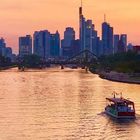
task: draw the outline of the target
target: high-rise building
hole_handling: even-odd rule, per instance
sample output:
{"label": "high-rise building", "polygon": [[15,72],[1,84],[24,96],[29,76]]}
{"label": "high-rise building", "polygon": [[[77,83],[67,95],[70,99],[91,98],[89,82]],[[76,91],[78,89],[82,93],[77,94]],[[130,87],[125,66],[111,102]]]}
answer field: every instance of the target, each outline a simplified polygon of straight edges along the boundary
{"label": "high-rise building", "polygon": [[104,55],[114,54],[113,53],[113,27],[111,27],[107,22],[103,22],[105,23],[102,23],[102,35],[103,47]]}
{"label": "high-rise building", "polygon": [[117,52],[120,53],[126,52],[127,48],[127,35],[126,34],[122,34],[121,33],[120,38],[118,45],[118,49]]}
{"label": "high-rise building", "polygon": [[121,53],[125,52],[125,47],[123,42],[120,38],[118,45],[118,51],[116,52]]}
{"label": "high-rise building", "polygon": [[42,31],[36,31],[34,34],[34,54],[35,54],[39,56],[43,59],[45,60],[49,58],[59,57],[60,53],[60,36],[58,32],[58,30],[55,34],[51,34],[48,30],[44,30]]}
{"label": "high-rise building", "polygon": [[64,38],[61,42],[62,53],[63,57],[68,58],[66,57],[71,57],[72,55],[72,43],[75,39],[75,32],[73,28],[71,27],[67,27],[65,31],[64,32]]}
{"label": "high-rise building", "polygon": [[98,39],[97,32],[94,28],[94,23],[93,25],[92,20],[86,20],[84,16],[83,17],[82,8],[81,6],[79,9],[79,13],[80,21],[79,19],[80,23],[80,36],[79,34],[80,41],[80,45],[81,51],[85,50],[89,50],[90,51],[96,55],[97,55],[97,51],[99,46],[98,45]]}
{"label": "high-rise building", "polygon": [[3,56],[5,55],[5,51],[6,45],[5,40],[2,38],[0,38],[0,55]]}
{"label": "high-rise building", "polygon": [[118,52],[118,48],[120,37],[120,35],[116,34],[115,33],[113,42],[114,46],[113,44],[114,49],[114,53],[117,53]]}
{"label": "high-rise building", "polygon": [[14,59],[13,59],[15,55],[12,53],[12,48],[11,47],[7,47],[6,44],[5,40],[2,38],[0,40],[0,56],[7,57],[5,58],[10,58],[13,63],[14,61]]}
{"label": "high-rise building", "polygon": [[109,32],[109,46],[110,50],[109,48],[110,52],[109,50],[110,54],[113,54],[113,48],[114,50],[113,45],[113,27],[110,27]]}
{"label": "high-rise building", "polygon": [[51,36],[49,31],[48,30],[44,30],[42,31],[38,31],[34,32],[33,38],[34,48],[33,53],[41,57],[43,57],[41,58],[45,60],[48,59],[50,56],[50,36]]}
{"label": "high-rise building", "polygon": [[31,55],[32,53],[32,37],[29,35],[27,35],[23,37],[19,37],[19,56],[22,57],[26,55]]}
{"label": "high-rise building", "polygon": [[16,58],[18,57],[14,54],[13,53],[12,48],[10,47],[6,47],[5,52],[5,56],[6,58],[10,58],[11,60],[11,62],[16,62],[18,60]]}
{"label": "high-rise building", "polygon": [[58,30],[55,34],[51,34],[50,37],[50,57],[53,58],[58,58],[60,55],[60,36]]}
{"label": "high-rise building", "polygon": [[92,34],[92,38],[91,36],[92,40],[92,50],[90,50],[91,52],[98,56],[99,52],[100,49],[98,48],[100,47],[99,42],[99,38],[97,32],[94,28],[94,24],[92,27],[93,27]]}
{"label": "high-rise building", "polygon": [[80,51],[80,40],[78,38],[77,40],[73,40],[71,44],[72,52],[72,56],[77,55]]}
{"label": "high-rise building", "polygon": [[92,34],[93,36],[93,27],[94,29],[92,22],[92,20],[88,20],[86,21],[85,22],[85,35],[84,33],[85,43],[84,50],[88,50],[92,51],[93,41]]}
{"label": "high-rise building", "polygon": [[103,55],[103,44],[101,39],[99,38],[101,37],[97,37],[97,49],[96,50],[97,54],[96,54],[98,57]]}
{"label": "high-rise building", "polygon": [[97,37],[96,41],[94,42],[97,43],[93,46],[96,46],[96,49],[95,52],[96,50],[95,54],[93,50],[93,52],[95,55],[99,57],[99,56],[103,55],[103,50],[102,39],[101,41],[100,37]]}
{"label": "high-rise building", "polygon": [[125,34],[121,34],[120,39],[123,44],[122,46],[124,46],[123,50],[124,48],[124,52],[126,52],[127,44],[127,35]]}
{"label": "high-rise building", "polygon": [[12,53],[12,48],[8,47],[6,47],[5,52],[5,56],[9,58],[12,58],[13,54]]}
{"label": "high-rise building", "polygon": [[133,51],[133,46],[130,42],[127,46],[127,51]]}
{"label": "high-rise building", "polygon": [[81,51],[85,50],[85,16],[84,18],[83,13],[82,9],[83,11],[82,7],[82,5],[79,9],[79,26],[80,24],[79,28],[80,27],[79,31],[80,31],[79,35],[80,41],[80,49]]}
{"label": "high-rise building", "polygon": [[71,27],[67,27],[65,31],[64,32],[64,44],[63,45],[68,47],[71,46],[71,41],[75,40],[75,32],[73,28]]}

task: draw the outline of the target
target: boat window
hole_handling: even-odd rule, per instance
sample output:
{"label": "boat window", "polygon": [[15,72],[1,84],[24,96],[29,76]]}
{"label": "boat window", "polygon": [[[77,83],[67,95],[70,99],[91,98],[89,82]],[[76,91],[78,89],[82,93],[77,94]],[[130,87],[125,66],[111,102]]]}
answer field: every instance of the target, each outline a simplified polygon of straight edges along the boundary
{"label": "boat window", "polygon": [[128,105],[128,109],[131,110],[133,110],[133,105],[129,104],[131,105]]}

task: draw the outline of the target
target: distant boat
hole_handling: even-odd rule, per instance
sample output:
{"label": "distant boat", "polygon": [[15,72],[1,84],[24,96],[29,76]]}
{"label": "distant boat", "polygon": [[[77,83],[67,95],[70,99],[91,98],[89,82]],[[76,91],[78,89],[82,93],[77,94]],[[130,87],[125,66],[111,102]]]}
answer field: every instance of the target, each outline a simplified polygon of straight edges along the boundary
{"label": "distant boat", "polygon": [[108,100],[108,104],[105,108],[105,111],[107,115],[111,116],[118,119],[122,119],[120,118],[125,119],[125,118],[128,119],[135,118],[135,109],[134,102],[129,100],[122,97],[118,98],[115,97],[115,93],[113,98],[106,98],[107,102]]}

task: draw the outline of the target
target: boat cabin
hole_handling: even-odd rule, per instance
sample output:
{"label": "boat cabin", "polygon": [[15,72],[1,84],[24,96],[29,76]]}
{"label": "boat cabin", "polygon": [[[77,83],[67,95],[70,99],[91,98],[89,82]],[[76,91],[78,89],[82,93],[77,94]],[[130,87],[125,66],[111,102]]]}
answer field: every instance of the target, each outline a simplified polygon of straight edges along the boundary
{"label": "boat cabin", "polygon": [[123,97],[119,98],[115,98],[115,97],[113,98],[106,98],[106,99],[108,102],[108,104],[105,109],[106,113],[114,117],[119,118],[124,118],[122,117],[126,118],[133,117],[131,118],[135,117],[135,109],[134,102],[131,101],[127,99],[121,98]]}
{"label": "boat cabin", "polygon": [[135,103],[131,101],[123,98],[107,98],[105,99],[109,101],[109,106],[116,109],[120,112],[124,112],[128,111],[131,112],[135,110],[134,104]]}

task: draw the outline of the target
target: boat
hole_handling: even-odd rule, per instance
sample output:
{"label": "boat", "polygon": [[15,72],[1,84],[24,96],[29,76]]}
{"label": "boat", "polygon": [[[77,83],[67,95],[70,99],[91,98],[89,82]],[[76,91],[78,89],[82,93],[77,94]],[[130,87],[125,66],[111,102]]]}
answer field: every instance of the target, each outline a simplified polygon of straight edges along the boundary
{"label": "boat", "polygon": [[105,113],[110,116],[118,119],[126,119],[124,118],[128,119],[135,118],[135,109],[134,102],[124,98],[122,96],[118,98],[115,96],[115,93],[113,98],[106,98],[106,99],[108,103],[106,107],[105,108]]}

